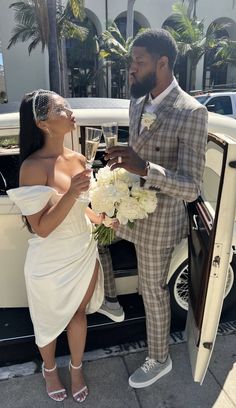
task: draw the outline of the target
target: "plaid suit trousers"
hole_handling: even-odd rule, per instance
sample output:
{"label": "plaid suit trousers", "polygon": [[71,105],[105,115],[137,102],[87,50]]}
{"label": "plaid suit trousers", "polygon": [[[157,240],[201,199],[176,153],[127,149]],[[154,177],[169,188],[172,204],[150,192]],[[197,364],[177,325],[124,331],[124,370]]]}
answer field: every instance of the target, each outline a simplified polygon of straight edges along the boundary
{"label": "plaid suit trousers", "polygon": [[109,248],[108,246],[98,245],[98,248],[100,260],[103,268],[104,278],[104,283],[105,297],[114,298],[116,297],[116,289],[114,273],[113,269],[112,260]]}
{"label": "plaid suit trousers", "polygon": [[147,340],[148,344],[149,357],[162,362],[166,360],[169,351],[169,344],[170,322],[171,315],[169,291],[168,286],[166,283],[171,260],[172,254],[174,248],[154,249],[156,248],[146,246],[144,251],[143,245],[135,244],[138,264],[139,284],[139,291],[142,295],[145,309],[146,317]]}

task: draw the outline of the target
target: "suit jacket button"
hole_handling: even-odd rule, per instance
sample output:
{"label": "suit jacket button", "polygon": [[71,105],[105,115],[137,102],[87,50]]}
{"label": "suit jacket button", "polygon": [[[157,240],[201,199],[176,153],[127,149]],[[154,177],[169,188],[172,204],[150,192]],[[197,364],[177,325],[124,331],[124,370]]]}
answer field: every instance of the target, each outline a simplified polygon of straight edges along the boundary
{"label": "suit jacket button", "polygon": [[160,147],[158,146],[156,146],[155,151],[160,151]]}

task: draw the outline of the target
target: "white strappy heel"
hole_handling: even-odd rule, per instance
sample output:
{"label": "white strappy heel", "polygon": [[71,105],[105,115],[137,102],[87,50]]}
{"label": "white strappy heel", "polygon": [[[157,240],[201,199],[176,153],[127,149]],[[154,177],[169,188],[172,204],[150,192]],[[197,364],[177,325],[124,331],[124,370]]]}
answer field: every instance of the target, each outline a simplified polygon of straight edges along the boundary
{"label": "white strappy heel", "polygon": [[[88,395],[88,390],[87,386],[84,386],[78,391],[72,394],[75,401],[79,403],[84,401]],[[79,366],[74,366],[71,362],[71,360],[70,359],[69,366],[69,372],[71,369],[72,368],[76,370],[80,370],[82,367],[82,361]],[[80,397],[81,394],[83,394],[83,398],[82,396]]]}
{"label": "white strappy heel", "polygon": [[[55,401],[59,401],[60,402],[64,400],[67,396],[65,388],[64,388],[50,392],[47,391],[47,393],[50,398]],[[42,374],[45,380],[45,372],[48,373],[55,371],[57,368],[57,364],[51,369],[46,369],[44,365],[44,363],[42,363]],[[64,393],[64,395],[63,397],[55,398],[56,395],[61,393]],[[47,390],[47,386],[46,389]]]}

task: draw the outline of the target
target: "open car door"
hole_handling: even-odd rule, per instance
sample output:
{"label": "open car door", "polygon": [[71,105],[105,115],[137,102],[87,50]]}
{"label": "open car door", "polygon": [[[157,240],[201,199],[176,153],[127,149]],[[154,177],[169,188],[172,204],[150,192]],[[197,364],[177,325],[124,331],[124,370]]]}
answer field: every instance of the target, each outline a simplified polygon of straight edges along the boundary
{"label": "open car door", "polygon": [[235,218],[236,202],[236,139],[220,135],[209,135],[208,139],[202,192],[199,198],[188,206],[190,221],[189,254],[189,306],[186,329],[190,359],[194,381],[202,383],[204,379],[210,360],[214,345],[222,307],[229,265],[232,254],[232,241]]}

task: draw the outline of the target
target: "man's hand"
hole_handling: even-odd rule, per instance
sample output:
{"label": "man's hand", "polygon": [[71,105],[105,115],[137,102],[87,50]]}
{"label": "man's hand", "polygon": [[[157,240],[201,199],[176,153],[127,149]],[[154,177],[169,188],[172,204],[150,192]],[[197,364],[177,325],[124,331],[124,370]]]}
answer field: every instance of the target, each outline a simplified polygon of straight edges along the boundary
{"label": "man's hand", "polygon": [[113,170],[117,168],[123,168],[128,171],[135,174],[142,176],[147,176],[146,161],[142,160],[138,155],[131,147],[127,146],[115,146],[106,150],[105,160],[106,160],[109,167]]}

